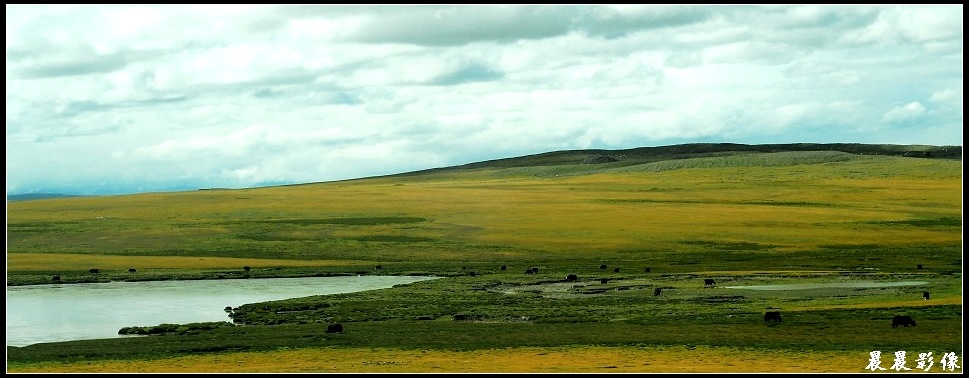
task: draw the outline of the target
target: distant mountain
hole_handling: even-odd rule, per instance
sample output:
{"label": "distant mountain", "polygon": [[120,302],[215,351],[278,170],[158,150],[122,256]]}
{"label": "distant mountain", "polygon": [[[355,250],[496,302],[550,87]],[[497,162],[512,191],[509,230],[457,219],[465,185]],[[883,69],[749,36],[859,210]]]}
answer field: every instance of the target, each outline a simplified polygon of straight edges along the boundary
{"label": "distant mountain", "polygon": [[806,143],[786,144],[765,144],[755,145],[724,143],[699,143],[614,150],[594,149],[558,151],[478,162],[461,165],[423,170],[391,175],[387,176],[401,176],[421,174],[442,171],[487,168],[504,168],[538,166],[614,163],[639,164],[668,160],[729,155],[756,152],[767,153],[801,151],[837,151],[862,155],[876,155],[962,160],[962,146],[901,145],[881,144],[855,144],[847,143],[825,144]]}
{"label": "distant mountain", "polygon": [[[514,157],[483,161],[459,165],[346,180],[350,181],[381,177],[397,177],[416,176],[441,172],[456,171],[485,168],[504,168],[543,167],[565,165],[581,165],[615,163],[622,166],[651,163],[660,161],[733,155],[738,154],[808,151],[834,151],[862,155],[877,155],[935,159],[962,160],[962,146],[903,145],[843,143],[825,144],[807,143],[777,144],[696,143],[614,150],[600,149],[564,150]],[[82,196],[48,193],[8,195],[7,202]],[[294,184],[280,184],[277,186],[290,186],[316,184],[320,182],[310,182]],[[227,190],[213,187],[197,190]]]}
{"label": "distant mountain", "polygon": [[33,193],[27,194],[7,195],[7,202],[24,201],[31,200],[50,199],[54,198],[77,197],[84,197],[80,195],[70,195],[51,193]]}

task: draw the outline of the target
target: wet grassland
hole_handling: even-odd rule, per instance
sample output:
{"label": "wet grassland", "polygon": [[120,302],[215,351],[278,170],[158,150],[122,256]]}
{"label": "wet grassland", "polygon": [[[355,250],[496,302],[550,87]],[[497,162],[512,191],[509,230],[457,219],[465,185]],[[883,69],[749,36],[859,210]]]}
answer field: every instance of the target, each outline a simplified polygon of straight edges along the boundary
{"label": "wet grassland", "polygon": [[[162,335],[38,344],[20,348],[8,347],[8,371],[61,364],[122,360],[131,362],[222,353],[361,348],[452,353],[510,348],[616,348],[723,347],[749,351],[751,358],[782,350],[840,354],[852,363],[836,371],[862,371],[872,350],[881,350],[886,369],[894,352],[903,349],[914,355],[923,352],[962,354],[962,196],[960,160],[857,155],[833,151],[750,153],[638,164],[613,163],[476,169],[280,187],[8,202],[8,285],[47,284],[57,275],[61,283],[212,278],[243,279],[369,274],[438,276],[443,278],[366,292],[308,297],[238,306],[228,315],[226,327],[184,326]],[[786,290],[753,290],[742,286],[812,283],[827,286]],[[912,315],[918,326],[891,328],[893,316]],[[764,311],[780,311],[782,322],[764,322]],[[326,326],[343,323],[344,333],[326,334]],[[283,364],[273,371],[291,371]]]}

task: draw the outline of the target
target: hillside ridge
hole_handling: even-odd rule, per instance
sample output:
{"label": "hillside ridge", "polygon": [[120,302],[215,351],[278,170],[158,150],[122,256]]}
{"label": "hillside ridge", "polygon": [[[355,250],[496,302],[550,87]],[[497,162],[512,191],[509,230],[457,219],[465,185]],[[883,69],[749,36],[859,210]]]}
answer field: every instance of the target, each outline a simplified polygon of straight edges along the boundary
{"label": "hillside ridge", "polygon": [[397,177],[450,171],[487,168],[508,168],[521,167],[611,163],[640,164],[668,160],[730,155],[734,154],[756,152],[767,153],[803,151],[835,151],[863,155],[876,155],[962,160],[962,146],[900,145],[884,144],[836,143],[822,144],[814,143],[764,144],[708,143],[692,143],[652,147],[642,147],[627,149],[593,149],[563,150],[506,158],[489,160],[459,165],[427,169],[387,175],[379,177]]}
{"label": "hillside ridge", "polygon": [[[354,181],[378,178],[410,177],[438,173],[489,168],[513,168],[600,164],[613,163],[613,166],[626,166],[672,160],[736,155],[737,154],[820,151],[834,151],[862,155],[877,155],[937,159],[962,160],[962,146],[905,145],[883,144],[837,143],[744,144],[732,143],[691,143],[651,147],[641,147],[626,149],[588,149],[562,150],[441,167],[383,175],[370,176],[336,181]],[[72,197],[79,195],[51,193],[7,195],[7,202]],[[282,187],[319,184],[329,181],[273,185]],[[218,190],[222,188],[202,188],[198,190]]]}

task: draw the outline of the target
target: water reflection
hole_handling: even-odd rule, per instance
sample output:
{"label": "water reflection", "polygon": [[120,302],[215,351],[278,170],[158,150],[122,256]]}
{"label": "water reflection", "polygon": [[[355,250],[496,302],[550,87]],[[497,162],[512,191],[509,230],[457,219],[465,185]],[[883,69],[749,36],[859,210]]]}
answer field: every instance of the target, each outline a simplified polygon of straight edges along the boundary
{"label": "water reflection", "polygon": [[44,342],[121,337],[117,333],[120,328],[131,326],[151,326],[166,323],[182,324],[198,322],[231,321],[224,308],[259,302],[317,295],[336,294],[378,289],[437,278],[409,276],[347,276],[340,277],[283,278],[99,283],[17,286],[6,288],[6,338],[8,346],[22,346]]}

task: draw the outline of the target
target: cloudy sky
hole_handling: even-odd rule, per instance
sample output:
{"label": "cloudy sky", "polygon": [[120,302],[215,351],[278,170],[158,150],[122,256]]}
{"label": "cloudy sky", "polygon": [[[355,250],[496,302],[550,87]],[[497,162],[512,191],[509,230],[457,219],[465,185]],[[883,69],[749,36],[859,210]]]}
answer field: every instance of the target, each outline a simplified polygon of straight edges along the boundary
{"label": "cloudy sky", "polygon": [[702,142],[763,143],[863,143],[963,145],[963,5],[889,6],[365,6],[259,5],[68,6],[7,4],[6,9],[6,105],[7,193],[119,194],[219,187],[238,188],[359,178],[559,150],[598,148],[615,149]]}

